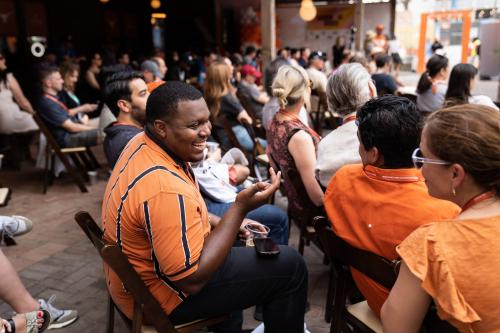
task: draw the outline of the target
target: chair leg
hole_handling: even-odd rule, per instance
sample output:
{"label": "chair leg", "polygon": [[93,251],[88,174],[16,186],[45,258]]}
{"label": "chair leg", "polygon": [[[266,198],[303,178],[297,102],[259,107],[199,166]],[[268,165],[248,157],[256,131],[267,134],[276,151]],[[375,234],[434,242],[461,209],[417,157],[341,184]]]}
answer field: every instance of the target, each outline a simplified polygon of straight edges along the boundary
{"label": "chair leg", "polygon": [[85,152],[80,152],[79,154],[78,152],[78,157],[79,157],[81,161],[83,161],[84,168],[82,170],[88,171],[90,170],[94,170],[94,166],[93,165],[89,160]]}
{"label": "chair leg", "polygon": [[45,158],[45,165],[43,179],[43,188],[42,193],[45,194],[46,194],[49,183],[49,178],[51,170],[50,165],[49,167],[51,155],[49,149],[46,149]]}
{"label": "chair leg", "polygon": [[113,333],[114,331],[114,325],[115,309],[115,305],[110,295],[108,293],[108,301],[107,314],[106,333]]}
{"label": "chair leg", "polygon": [[81,192],[85,193],[88,192],[88,191],[83,181],[81,174],[78,173],[75,167],[72,166],[67,158],[68,157],[63,154],[61,154],[60,158],[66,169],[76,184],[79,188]]}
{"label": "chair leg", "polygon": [[133,317],[132,328],[131,332],[134,333],[141,333],[142,329],[143,315],[143,309],[141,304],[137,302],[134,302],[134,312]]}
{"label": "chair leg", "polygon": [[99,169],[101,167],[95,156],[92,151],[90,147],[88,147],[86,153],[94,167],[94,169]]}
{"label": "chair leg", "polygon": [[331,324],[330,333],[341,333],[343,326],[343,313],[345,309],[346,295],[346,289],[348,281],[347,282],[346,271],[339,274],[337,283],[335,288],[335,292],[332,310],[332,319]]}
{"label": "chair leg", "polygon": [[332,319],[333,301],[334,292],[335,286],[334,280],[335,276],[333,266],[330,270],[329,275],[328,288],[326,301],[325,310],[325,318],[324,318],[327,323],[330,323]]}
{"label": "chair leg", "polygon": [[299,243],[298,248],[298,252],[303,256],[305,244],[305,236],[303,232],[302,228],[300,228]]}
{"label": "chair leg", "polygon": [[75,153],[77,154],[69,154],[69,156],[73,162],[76,170],[81,173],[84,178],[85,178],[87,169],[82,162],[80,153]]}

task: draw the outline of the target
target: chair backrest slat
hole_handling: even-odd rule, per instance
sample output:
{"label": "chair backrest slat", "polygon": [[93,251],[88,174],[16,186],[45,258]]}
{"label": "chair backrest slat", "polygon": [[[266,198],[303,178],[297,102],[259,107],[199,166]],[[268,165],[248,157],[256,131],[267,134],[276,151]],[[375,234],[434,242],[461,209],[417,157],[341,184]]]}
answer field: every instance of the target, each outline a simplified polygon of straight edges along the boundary
{"label": "chair backrest slat", "polygon": [[330,254],[330,260],[348,266],[352,267],[388,289],[391,289],[395,282],[397,277],[398,262],[392,262],[383,257],[367,251],[354,247],[336,235],[326,217],[316,217],[314,223],[316,230],[319,235],[323,245]]}
{"label": "chair backrest slat", "polygon": [[36,122],[39,128],[42,133],[46,138],[49,145],[57,152],[58,156],[61,154],[61,148],[48,128],[45,123],[43,119],[36,113],[32,115],[35,122]]}

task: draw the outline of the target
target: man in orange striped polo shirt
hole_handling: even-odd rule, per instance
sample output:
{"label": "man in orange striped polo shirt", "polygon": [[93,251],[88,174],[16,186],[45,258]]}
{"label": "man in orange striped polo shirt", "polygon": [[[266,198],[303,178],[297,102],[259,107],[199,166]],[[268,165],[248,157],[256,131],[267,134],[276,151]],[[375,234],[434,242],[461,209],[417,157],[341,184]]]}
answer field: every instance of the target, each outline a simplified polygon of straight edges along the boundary
{"label": "man in orange striped polo shirt", "polygon": [[[200,92],[185,83],[173,82],[154,89],[147,102],[145,132],[134,137],[125,148],[116,164],[107,186],[103,202],[102,218],[106,241],[118,244],[130,262],[173,322],[178,324],[240,310],[256,304],[263,304],[266,332],[303,332],[305,303],[307,294],[307,270],[302,258],[291,248],[280,246],[280,255],[268,260],[257,257],[253,248],[231,248],[247,212],[261,206],[279,186],[280,176],[272,173],[272,183],[257,183],[239,193],[234,204],[212,230],[207,210],[189,163],[201,160],[211,130],[210,113]],[[132,299],[111,269],[104,267],[109,290],[115,302],[126,315],[131,317],[133,305]],[[242,329],[240,323],[231,328],[234,333]],[[225,332],[222,327],[216,332]]]}

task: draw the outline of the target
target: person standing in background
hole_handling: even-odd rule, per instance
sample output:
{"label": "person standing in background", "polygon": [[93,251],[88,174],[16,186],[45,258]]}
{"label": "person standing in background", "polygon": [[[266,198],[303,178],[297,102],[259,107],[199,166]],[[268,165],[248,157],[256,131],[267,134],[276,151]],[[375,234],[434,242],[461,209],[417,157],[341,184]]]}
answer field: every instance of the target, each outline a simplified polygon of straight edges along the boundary
{"label": "person standing in background", "polygon": [[344,55],[344,51],[346,47],[346,42],[344,37],[342,36],[338,36],[335,43],[332,48],[333,62],[332,61],[333,66],[333,70],[340,66],[341,63]]}

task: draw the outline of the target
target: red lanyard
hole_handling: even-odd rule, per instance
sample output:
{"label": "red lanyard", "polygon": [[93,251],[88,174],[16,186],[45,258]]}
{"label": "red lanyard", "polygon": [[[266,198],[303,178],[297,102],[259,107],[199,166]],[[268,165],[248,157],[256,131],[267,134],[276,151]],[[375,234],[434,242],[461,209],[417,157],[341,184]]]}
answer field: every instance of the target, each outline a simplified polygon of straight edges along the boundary
{"label": "red lanyard", "polygon": [[49,99],[54,102],[60,106],[68,113],[69,113],[69,110],[67,106],[61,102],[56,98],[48,94],[45,94],[45,97]]}
{"label": "red lanyard", "polygon": [[486,192],[485,192],[476,196],[472,198],[463,206],[462,211],[463,212],[482,201],[484,201],[493,197],[496,195],[496,191],[495,190],[491,190]]}
{"label": "red lanyard", "polygon": [[350,116],[349,116],[343,119],[342,125],[343,124],[345,124],[352,121],[356,120],[356,115],[352,115]]}

